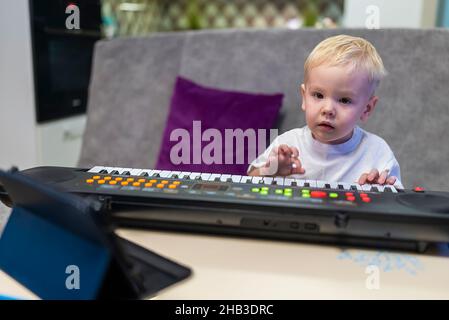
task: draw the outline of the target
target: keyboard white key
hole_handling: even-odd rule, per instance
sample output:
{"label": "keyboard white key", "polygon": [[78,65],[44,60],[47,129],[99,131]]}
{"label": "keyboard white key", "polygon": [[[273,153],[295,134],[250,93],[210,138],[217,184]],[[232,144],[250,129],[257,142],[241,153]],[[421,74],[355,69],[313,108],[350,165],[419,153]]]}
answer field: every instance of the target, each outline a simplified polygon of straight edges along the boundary
{"label": "keyboard white key", "polygon": [[361,186],[363,191],[371,191],[372,185],[370,184],[365,184]]}
{"label": "keyboard white key", "polygon": [[273,178],[271,177],[264,177],[263,179],[263,183],[266,184],[272,184],[273,180]]}
{"label": "keyboard white key", "polygon": [[240,181],[242,177],[241,175],[232,175],[231,178],[233,183],[240,183]]}
{"label": "keyboard white key", "polygon": [[264,179],[262,178],[264,177],[256,176],[252,178],[252,182],[253,184],[257,184],[262,183],[260,182]]}
{"label": "keyboard white key", "polygon": [[208,180],[209,181],[215,181],[215,180],[219,181],[221,175],[219,174],[211,174]]}
{"label": "keyboard white key", "polygon": [[284,178],[282,177],[274,177],[274,181],[276,185],[283,186],[284,184]]}
{"label": "keyboard white key", "polygon": [[386,185],[384,190],[389,189],[392,191],[390,192],[396,193],[398,192],[396,188],[392,185]]}
{"label": "keyboard white key", "polygon": [[192,173],[190,172],[182,172],[178,175],[179,179],[188,179],[190,174]]}
{"label": "keyboard white key", "polygon": [[316,182],[316,180],[306,180],[305,182],[309,184],[309,186],[315,188],[317,187]]}
{"label": "keyboard white key", "polygon": [[102,166],[94,166],[94,167],[88,170],[88,172],[93,173],[98,173],[103,170],[104,167]]}
{"label": "keyboard white key", "polygon": [[220,181],[223,182],[227,182],[229,178],[230,179],[231,179],[231,175],[229,174],[224,174],[220,176]]}
{"label": "keyboard white key", "polygon": [[291,186],[292,184],[295,180],[296,179],[289,178],[285,178],[284,181],[284,185],[287,186]]}
{"label": "keyboard white key", "polygon": [[209,173],[201,173],[201,174],[200,176],[202,181],[207,181],[209,178],[211,174]]}
{"label": "keyboard white key", "polygon": [[193,172],[191,173],[190,173],[189,177],[191,180],[195,180],[202,175],[200,174],[202,173],[197,172]]}
{"label": "keyboard white key", "polygon": [[124,173],[128,172],[130,173],[132,169],[133,168],[118,168],[119,175],[126,174]]}
{"label": "keyboard white key", "polygon": [[161,178],[167,178],[171,173],[171,171],[166,170],[162,170],[159,174]]}
{"label": "keyboard white key", "polygon": [[251,183],[252,177],[253,176],[242,176],[241,181],[240,179],[240,183]]}
{"label": "keyboard white key", "polygon": [[325,188],[325,185],[329,182],[321,180],[317,180],[316,183],[318,188]]}
{"label": "keyboard white key", "polygon": [[329,185],[330,183],[330,188],[333,189],[338,189],[338,183],[336,182],[330,182]]}

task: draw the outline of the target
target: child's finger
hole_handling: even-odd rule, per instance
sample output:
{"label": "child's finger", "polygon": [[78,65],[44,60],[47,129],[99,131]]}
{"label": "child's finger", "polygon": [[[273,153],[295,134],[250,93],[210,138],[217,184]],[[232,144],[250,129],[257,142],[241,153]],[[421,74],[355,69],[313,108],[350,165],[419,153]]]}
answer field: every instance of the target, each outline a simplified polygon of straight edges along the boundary
{"label": "child's finger", "polygon": [[397,178],[395,176],[391,176],[387,178],[386,183],[390,185],[394,185],[394,182],[395,184]]}
{"label": "child's finger", "polygon": [[379,176],[379,173],[377,169],[372,169],[368,175],[367,179],[369,182],[373,182],[376,181]]}
{"label": "child's finger", "polygon": [[380,175],[378,180],[378,184],[382,185],[385,184],[386,181],[388,176],[388,172],[389,172],[388,170],[384,170]]}
{"label": "child's finger", "polygon": [[299,159],[297,158],[296,158],[292,161],[292,165],[291,174],[303,174],[305,173],[305,169],[303,168],[301,163]]}
{"label": "child's finger", "polygon": [[298,158],[299,156],[299,150],[295,147],[290,147],[290,151],[292,155],[292,158]]}
{"label": "child's finger", "polygon": [[358,184],[362,185],[366,183],[368,175],[369,174],[365,173],[364,174],[363,173],[359,179]]}
{"label": "child's finger", "polygon": [[290,150],[289,152],[289,147],[287,145],[283,144],[279,146],[279,150],[281,154],[284,154],[290,156],[289,154]]}

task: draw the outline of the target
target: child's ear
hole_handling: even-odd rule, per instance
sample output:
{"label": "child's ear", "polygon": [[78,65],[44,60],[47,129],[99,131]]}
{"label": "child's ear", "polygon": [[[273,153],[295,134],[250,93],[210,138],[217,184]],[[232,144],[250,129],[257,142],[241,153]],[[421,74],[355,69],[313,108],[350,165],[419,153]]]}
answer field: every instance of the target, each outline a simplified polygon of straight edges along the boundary
{"label": "child's ear", "polygon": [[374,110],[379,99],[377,96],[372,96],[367,103],[363,112],[360,117],[360,119],[362,122],[366,122],[369,117]]}
{"label": "child's ear", "polygon": [[302,98],[302,100],[301,107],[304,112],[305,110],[305,85],[303,84],[301,84],[300,89],[299,87]]}

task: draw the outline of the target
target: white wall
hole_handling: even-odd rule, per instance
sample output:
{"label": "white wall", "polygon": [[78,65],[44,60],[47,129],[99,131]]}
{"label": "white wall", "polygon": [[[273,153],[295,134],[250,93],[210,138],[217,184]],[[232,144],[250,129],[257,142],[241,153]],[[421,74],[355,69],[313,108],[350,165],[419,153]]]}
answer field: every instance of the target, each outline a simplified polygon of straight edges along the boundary
{"label": "white wall", "polygon": [[434,27],[436,19],[438,0],[345,0],[345,13],[343,21],[344,26],[349,27],[365,27],[365,22],[368,14],[366,12],[367,7],[373,5],[379,7],[379,16],[380,28],[411,28]]}
{"label": "white wall", "polygon": [[0,168],[7,168],[13,165],[18,165],[20,169],[35,166],[37,162],[35,127],[34,95],[33,86],[29,15],[28,0],[1,0],[0,5]]}

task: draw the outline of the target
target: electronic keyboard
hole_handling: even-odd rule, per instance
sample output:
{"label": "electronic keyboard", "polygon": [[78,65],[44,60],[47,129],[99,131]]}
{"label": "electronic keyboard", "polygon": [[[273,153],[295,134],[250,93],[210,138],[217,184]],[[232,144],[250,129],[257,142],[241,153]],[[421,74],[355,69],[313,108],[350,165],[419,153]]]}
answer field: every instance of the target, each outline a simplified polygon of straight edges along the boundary
{"label": "electronic keyboard", "polygon": [[[95,166],[89,169],[56,167],[38,167],[19,172],[65,191],[94,198],[102,202],[112,220],[120,226],[232,235],[330,243],[344,245],[387,247],[423,251],[429,242],[449,242],[449,193],[425,190],[418,188],[411,190],[382,185],[362,185],[339,182],[295,179],[287,177],[260,177],[207,173]],[[7,194],[7,190],[3,192],[4,199]]]}

